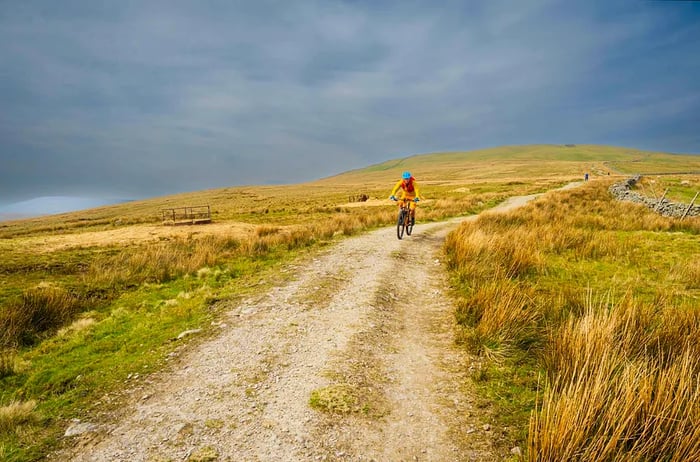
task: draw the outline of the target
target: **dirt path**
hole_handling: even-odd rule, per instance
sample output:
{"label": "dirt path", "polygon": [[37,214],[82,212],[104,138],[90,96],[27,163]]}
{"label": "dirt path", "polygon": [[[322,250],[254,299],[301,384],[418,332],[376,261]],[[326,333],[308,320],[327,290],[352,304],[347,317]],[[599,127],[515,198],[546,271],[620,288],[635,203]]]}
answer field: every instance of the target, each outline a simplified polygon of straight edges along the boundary
{"label": "dirt path", "polygon": [[[230,308],[223,319],[220,334],[182,354],[170,370],[153,375],[133,390],[133,402],[118,418],[106,419],[91,432],[75,438],[73,450],[51,456],[52,460],[97,461],[316,461],[320,460],[377,461],[420,461],[503,460],[504,454],[495,453],[492,442],[496,429],[489,428],[486,413],[476,407],[467,385],[468,356],[454,347],[453,307],[446,293],[444,269],[438,252],[447,233],[459,220],[443,223],[417,225],[412,236],[397,241],[394,228],[386,228],[345,240],[311,260],[286,267],[293,280]],[[330,413],[309,406],[312,395],[322,404],[339,412]],[[501,208],[516,207],[534,196],[506,202]]]}

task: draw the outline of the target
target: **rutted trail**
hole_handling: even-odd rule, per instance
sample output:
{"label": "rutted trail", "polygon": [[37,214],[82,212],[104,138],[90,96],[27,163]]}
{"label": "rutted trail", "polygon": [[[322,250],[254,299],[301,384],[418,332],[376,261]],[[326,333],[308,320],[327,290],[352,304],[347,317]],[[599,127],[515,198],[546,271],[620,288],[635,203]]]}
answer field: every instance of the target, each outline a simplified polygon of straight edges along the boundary
{"label": "rutted trail", "polygon": [[366,419],[361,417],[329,418],[325,433],[340,443],[336,455],[341,453],[352,455],[349,460],[405,461],[412,460],[448,461],[467,460],[500,460],[491,451],[491,434],[476,431],[482,422],[476,414],[471,398],[461,387],[465,384],[468,358],[454,347],[454,309],[445,291],[444,280],[438,252],[450,225],[445,223],[422,226],[393,256],[396,267],[392,277],[381,284],[386,294],[384,307],[377,307],[383,317],[383,334],[378,337],[368,352],[378,358],[387,380],[382,386],[388,413],[380,419]]}
{"label": "rutted trail", "polygon": [[[118,418],[98,424],[97,432],[67,453],[55,454],[53,460],[102,461],[230,460],[235,461],[307,461],[326,460],[379,461],[424,460],[437,461],[502,459],[492,453],[491,431],[482,431],[483,424],[464,385],[468,357],[454,347],[453,307],[445,291],[445,277],[438,252],[446,234],[458,221],[417,225],[412,236],[399,241],[391,227],[344,240],[311,260],[286,267],[295,275],[292,281],[231,307],[222,320],[221,330],[214,338],[189,349],[166,371],[151,375],[134,394],[131,406]],[[309,407],[311,392],[335,386],[365,400],[363,410],[346,414],[328,414]]]}

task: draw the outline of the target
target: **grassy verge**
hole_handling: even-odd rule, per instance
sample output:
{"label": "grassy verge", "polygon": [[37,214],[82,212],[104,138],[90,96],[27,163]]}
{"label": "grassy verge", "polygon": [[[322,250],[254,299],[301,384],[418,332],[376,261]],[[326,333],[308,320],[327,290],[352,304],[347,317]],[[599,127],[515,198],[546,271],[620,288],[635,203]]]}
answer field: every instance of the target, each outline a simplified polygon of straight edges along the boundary
{"label": "grassy verge", "polygon": [[[218,315],[217,300],[234,298],[260,289],[261,278],[267,278],[283,257],[273,250],[266,258],[240,258],[213,268],[206,267],[194,274],[164,283],[144,283],[137,289],[125,292],[100,309],[81,313],[76,319],[36,345],[12,351],[11,363],[1,380],[0,411],[33,402],[30,414],[25,419],[0,427],[0,459],[11,461],[37,460],[55,446],[70,419],[93,420],[99,413],[119,405],[118,390],[166,365],[169,352],[193,341],[199,341],[213,332],[212,322]],[[203,329],[198,335],[177,340],[178,334],[190,329]],[[10,357],[9,350],[5,350],[6,357]]]}
{"label": "grassy verge", "polygon": [[476,222],[466,223],[448,237],[445,250],[461,298],[456,316],[462,328],[460,342],[481,359],[481,366],[472,377],[483,394],[497,403],[496,419],[509,429],[509,443],[528,448],[526,460],[616,460],[624,455],[625,460],[690,460],[700,457],[700,434],[697,430],[700,391],[696,378],[700,370],[696,340],[700,335],[700,288],[696,255],[700,254],[700,219],[679,221],[656,215],[642,207],[611,200],[604,182],[592,182],[576,190],[553,193],[521,209],[503,214],[483,214]]}

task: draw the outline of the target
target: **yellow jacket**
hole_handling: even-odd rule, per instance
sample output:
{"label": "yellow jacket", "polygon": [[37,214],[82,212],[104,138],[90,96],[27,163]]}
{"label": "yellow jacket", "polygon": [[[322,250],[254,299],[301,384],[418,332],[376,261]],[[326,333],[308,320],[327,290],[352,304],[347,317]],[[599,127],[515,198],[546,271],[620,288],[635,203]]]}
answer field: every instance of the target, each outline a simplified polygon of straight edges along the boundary
{"label": "yellow jacket", "polygon": [[397,193],[399,189],[402,189],[402,197],[412,199],[416,197],[421,198],[417,181],[412,177],[408,180],[404,180],[402,179],[398,181],[392,190],[391,195],[393,196]]}

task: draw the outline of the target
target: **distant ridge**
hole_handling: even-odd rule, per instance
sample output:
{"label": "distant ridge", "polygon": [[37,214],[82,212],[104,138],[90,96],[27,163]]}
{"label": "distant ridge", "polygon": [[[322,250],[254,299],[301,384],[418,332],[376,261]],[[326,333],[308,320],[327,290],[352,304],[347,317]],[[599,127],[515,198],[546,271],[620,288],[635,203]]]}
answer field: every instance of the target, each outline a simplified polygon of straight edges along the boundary
{"label": "distant ridge", "polygon": [[6,221],[20,219],[71,212],[127,202],[131,200],[120,199],[94,198],[68,196],[45,196],[9,204],[0,208],[0,221]]}
{"label": "distant ridge", "polygon": [[[231,203],[240,196],[258,195],[257,188],[261,188],[261,198],[273,190],[293,196],[299,192],[344,190],[349,187],[353,191],[383,190],[392,185],[404,170],[410,170],[425,185],[439,185],[481,181],[500,181],[507,178],[513,181],[521,181],[544,176],[565,181],[583,177],[585,171],[594,175],[656,175],[700,171],[700,155],[657,152],[625,147],[578,144],[541,144],[530,145],[492,147],[476,150],[409,154],[364,167],[337,173],[331,176],[297,184],[271,185],[238,185],[129,200],[125,199],[96,199],[59,196],[60,208],[40,208],[37,204],[49,202],[48,198],[39,198],[0,207],[0,221],[16,220],[54,215],[50,220],[56,223],[68,219],[61,214],[72,212],[77,214],[70,219],[85,221],[86,209],[108,206],[108,210],[100,210],[99,220],[117,216],[139,221],[153,221],[161,217],[161,208],[207,203],[220,212],[219,219],[235,217]],[[133,202],[133,206],[120,204]]]}
{"label": "distant ridge", "polygon": [[375,164],[341,173],[319,180],[320,183],[340,181],[386,181],[397,176],[403,170],[420,172],[420,179],[440,180],[445,178],[472,177],[486,166],[504,165],[517,163],[521,166],[530,165],[532,172],[548,163],[567,163],[578,166],[578,170],[572,169],[572,173],[580,174],[598,164],[605,165],[607,170],[621,175],[637,173],[648,174],[669,174],[673,172],[692,172],[700,169],[700,155],[650,151],[634,148],[604,145],[570,144],[544,144],[500,146],[468,151],[445,151],[417,154],[410,154],[404,157],[398,157]]}

